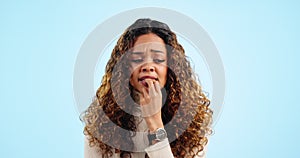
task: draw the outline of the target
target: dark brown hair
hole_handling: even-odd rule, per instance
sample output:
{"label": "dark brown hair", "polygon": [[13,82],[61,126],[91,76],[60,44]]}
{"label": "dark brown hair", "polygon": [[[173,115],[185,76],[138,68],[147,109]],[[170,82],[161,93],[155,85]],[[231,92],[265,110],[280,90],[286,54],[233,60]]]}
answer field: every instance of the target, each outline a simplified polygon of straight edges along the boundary
{"label": "dark brown hair", "polygon": [[[116,45],[113,50],[110,58],[106,66],[105,75],[103,76],[101,86],[98,88],[95,99],[84,114],[84,120],[85,124],[84,133],[88,138],[90,146],[96,146],[102,153],[102,157],[109,157],[115,152],[120,152],[121,157],[130,157],[130,152],[119,150],[125,148],[133,149],[132,135],[128,134],[124,135],[116,126],[134,133],[137,129],[135,122],[135,116],[125,112],[121,105],[128,104],[128,100],[132,99],[132,88],[129,83],[130,74],[124,73],[128,66],[120,61],[122,57],[128,50],[132,48],[135,42],[139,36],[150,33],[154,33],[162,39],[167,46],[168,64],[168,68],[167,81],[165,86],[166,92],[166,101],[162,108],[162,119],[168,134],[172,151],[175,157],[192,157],[203,152],[204,147],[208,141],[207,136],[211,133],[212,111],[209,107],[210,103],[209,99],[205,96],[188,61],[183,48],[178,42],[176,36],[166,24],[155,20],[147,19],[139,19],[128,27],[118,40]],[[104,142],[117,141],[110,143],[118,144],[118,147],[111,147]],[[113,95],[112,87],[117,90],[119,94]],[[129,111],[131,106],[125,106]],[[117,64],[119,61],[122,64]]]}

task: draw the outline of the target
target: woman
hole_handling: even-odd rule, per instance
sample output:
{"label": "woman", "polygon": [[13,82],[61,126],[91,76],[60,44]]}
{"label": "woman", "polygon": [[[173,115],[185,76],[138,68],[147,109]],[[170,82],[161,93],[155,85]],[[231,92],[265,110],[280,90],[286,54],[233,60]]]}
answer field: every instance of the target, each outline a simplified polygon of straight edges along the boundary
{"label": "woman", "polygon": [[84,129],[84,134],[86,135],[85,150],[85,158],[100,157],[124,157],[141,158],[148,157],[152,158],[161,157],[165,158],[174,157],[180,158],[187,157],[204,157],[204,148],[208,141],[207,137],[211,132],[210,126],[212,122],[212,112],[209,106],[210,102],[203,93],[201,87],[198,83],[189,62],[186,58],[184,49],[178,42],[176,36],[165,23],[149,19],[139,19],[129,26],[121,36],[113,50],[110,58],[106,66],[105,74],[102,79],[102,83],[97,91],[95,99],[88,109],[85,111],[83,119],[86,125]]}

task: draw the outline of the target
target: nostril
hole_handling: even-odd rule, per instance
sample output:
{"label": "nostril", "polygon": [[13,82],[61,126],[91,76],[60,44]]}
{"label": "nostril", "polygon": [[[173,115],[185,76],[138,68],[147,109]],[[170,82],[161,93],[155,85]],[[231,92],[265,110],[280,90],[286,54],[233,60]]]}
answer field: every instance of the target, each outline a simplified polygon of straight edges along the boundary
{"label": "nostril", "polygon": [[153,72],[154,72],[154,68],[152,67],[144,67],[140,70],[143,72],[148,72],[146,71]]}

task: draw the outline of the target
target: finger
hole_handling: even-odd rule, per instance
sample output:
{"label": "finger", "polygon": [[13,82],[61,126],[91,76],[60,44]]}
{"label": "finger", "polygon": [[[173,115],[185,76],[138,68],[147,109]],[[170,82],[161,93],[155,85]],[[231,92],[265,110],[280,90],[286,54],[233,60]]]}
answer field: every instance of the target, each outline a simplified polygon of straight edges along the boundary
{"label": "finger", "polygon": [[144,99],[147,94],[146,90],[143,86],[142,88],[142,97],[144,97]]}
{"label": "finger", "polygon": [[153,80],[146,80],[146,81],[148,85],[149,95],[151,96],[155,96],[156,95],[156,91],[153,83]]}
{"label": "finger", "polygon": [[143,98],[144,100],[142,101],[144,101],[142,105],[145,105],[149,103],[150,102],[150,98],[148,93],[145,88],[142,88]]}
{"label": "finger", "polygon": [[155,81],[154,84],[155,89],[158,94],[161,94],[161,88],[158,81]]}

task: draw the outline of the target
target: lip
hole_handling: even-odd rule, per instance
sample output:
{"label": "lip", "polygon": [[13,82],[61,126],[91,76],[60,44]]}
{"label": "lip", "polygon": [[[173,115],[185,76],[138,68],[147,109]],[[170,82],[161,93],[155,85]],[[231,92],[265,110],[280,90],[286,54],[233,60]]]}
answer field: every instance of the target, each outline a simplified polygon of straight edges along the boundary
{"label": "lip", "polygon": [[158,78],[153,76],[143,76],[139,78],[138,77],[138,81],[142,81],[146,79],[152,79],[158,81]]}

